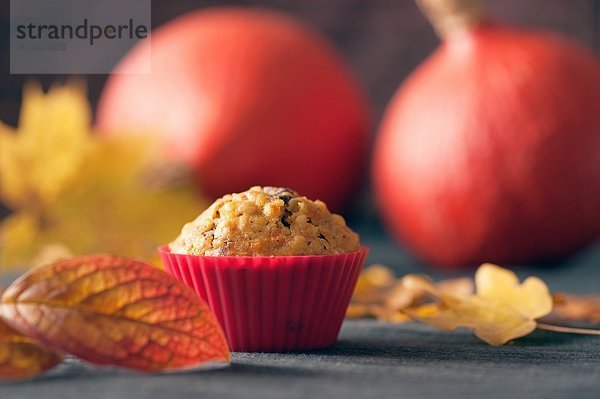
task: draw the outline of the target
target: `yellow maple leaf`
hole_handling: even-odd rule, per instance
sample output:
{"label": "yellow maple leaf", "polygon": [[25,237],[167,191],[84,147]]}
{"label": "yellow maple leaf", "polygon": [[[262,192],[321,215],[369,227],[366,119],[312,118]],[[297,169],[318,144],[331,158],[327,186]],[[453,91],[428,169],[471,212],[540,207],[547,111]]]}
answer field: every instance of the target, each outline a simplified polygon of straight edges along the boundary
{"label": "yellow maple leaf", "polygon": [[91,140],[91,111],[86,99],[85,87],[79,82],[63,86],[53,86],[46,96],[38,84],[29,83],[24,90],[24,100],[19,121],[18,132],[4,124],[0,123],[0,196],[5,203],[14,209],[35,213],[52,203],[72,184],[84,159]]}
{"label": "yellow maple leaf", "polygon": [[83,86],[79,84],[53,87],[46,95],[38,86],[30,86],[25,89],[22,115],[17,132],[4,125],[0,125],[0,200],[6,203],[15,211],[0,222],[0,269],[30,264],[39,252],[59,245],[78,255],[94,252],[107,252],[145,259],[157,263],[156,246],[166,243],[176,236],[181,226],[201,212],[206,206],[183,173],[176,183],[156,185],[155,171],[163,172],[166,166],[157,158],[159,144],[148,135],[119,135],[109,138],[94,136],[91,126],[91,115]]}
{"label": "yellow maple leaf", "polygon": [[[203,210],[205,204],[188,184],[184,184],[166,189],[149,186],[143,177],[150,154],[157,154],[148,140],[141,144],[137,136],[123,136],[119,138],[100,142],[90,156],[82,171],[86,178],[53,209],[53,221],[70,221],[70,223],[57,223],[54,233],[62,238],[61,243],[68,239],[71,247],[75,246],[77,253],[83,253],[101,250],[134,257],[141,257],[150,261],[157,260],[156,247],[173,239],[183,224],[192,219]],[[87,232],[83,236],[79,232]]]}
{"label": "yellow maple leaf", "polygon": [[536,319],[548,314],[552,309],[552,298],[545,283],[537,277],[529,277],[521,284],[513,272],[489,263],[481,265],[475,275],[476,293],[469,295],[453,295],[445,293],[439,289],[426,277],[413,275],[404,278],[404,283],[407,287],[423,289],[440,301],[404,311],[412,317],[441,329],[450,330],[460,327],[471,328],[477,337],[492,345],[501,345],[511,340],[531,333],[537,327]]}

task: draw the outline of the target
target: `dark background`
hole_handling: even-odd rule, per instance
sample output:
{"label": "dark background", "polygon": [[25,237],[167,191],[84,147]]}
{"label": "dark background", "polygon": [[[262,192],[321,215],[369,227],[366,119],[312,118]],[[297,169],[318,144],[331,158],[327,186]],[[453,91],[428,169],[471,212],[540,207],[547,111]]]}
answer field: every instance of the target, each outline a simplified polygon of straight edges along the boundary
{"label": "dark background", "polygon": [[[293,15],[318,30],[334,42],[360,79],[379,116],[396,88],[413,68],[434,49],[438,41],[433,31],[412,0],[329,0],[325,1],[305,0],[256,0],[252,1],[154,0],[152,4],[152,26],[155,28],[188,11],[214,5],[254,5],[276,9]],[[600,52],[600,0],[488,0],[487,4],[491,14],[502,20],[516,24],[543,28],[562,33]],[[47,86],[56,80],[64,80],[65,76],[55,75],[30,76],[9,74],[9,0],[2,0],[0,12],[0,120],[13,125],[17,122],[23,82],[31,78],[39,79]],[[87,75],[91,102],[95,105],[107,75]]]}
{"label": "dark background", "polygon": [[[235,1],[162,0],[152,2],[152,27],[156,28],[170,20],[189,11],[213,5],[254,5],[276,9],[293,15],[322,33],[333,41],[357,75],[374,107],[377,124],[392,94],[406,76],[436,47],[438,41],[430,25],[418,10],[413,0],[338,0],[316,1],[269,0]],[[499,19],[510,23],[545,29],[560,33],[600,52],[600,0],[487,0],[489,12]],[[0,120],[13,126],[17,123],[23,83],[29,79],[40,80],[46,88],[55,81],[64,81],[66,77],[58,75],[46,75],[34,76],[9,74],[9,0],[1,0],[0,23]],[[368,179],[365,177],[364,185],[354,205],[346,214],[352,227],[356,228],[372,248],[371,261],[389,262],[396,267],[402,263],[412,264],[416,263],[401,248],[397,248],[387,257],[376,257],[378,246],[390,248],[389,239],[383,234],[370,193]],[[94,108],[108,75],[87,75],[90,99]],[[0,206],[0,216],[7,211]]]}

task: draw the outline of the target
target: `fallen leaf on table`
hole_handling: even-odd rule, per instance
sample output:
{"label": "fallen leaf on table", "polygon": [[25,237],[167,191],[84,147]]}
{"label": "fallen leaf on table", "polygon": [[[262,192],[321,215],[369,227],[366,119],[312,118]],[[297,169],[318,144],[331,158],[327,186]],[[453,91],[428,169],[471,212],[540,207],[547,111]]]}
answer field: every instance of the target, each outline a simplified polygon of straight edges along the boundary
{"label": "fallen leaf on table", "polygon": [[[422,304],[429,298],[428,292],[418,287],[407,287],[403,282],[403,278],[396,279],[391,269],[381,264],[375,264],[364,269],[359,278],[349,307],[346,316],[351,318],[374,317],[381,321],[398,323],[407,322],[413,320],[402,309]],[[473,292],[473,279],[467,277],[444,280],[434,283],[439,291],[457,295],[466,295]]]}
{"label": "fallen leaf on table", "polygon": [[50,348],[72,354],[91,363],[115,365],[145,371],[160,371],[192,368],[210,362],[230,362],[230,354],[224,334],[216,318],[205,303],[190,289],[166,273],[147,264],[126,258],[106,255],[91,255],[62,260],[30,271],[7,288],[0,304],[0,315],[7,324],[30,337],[35,338]]}
{"label": "fallen leaf on table", "polygon": [[470,295],[474,292],[475,288],[475,283],[472,278],[468,277],[459,277],[461,278],[456,278],[444,280],[439,281],[435,283],[436,288],[441,292],[445,294],[463,296]]}
{"label": "fallen leaf on table", "polygon": [[554,320],[570,322],[571,321],[586,322],[600,324],[600,295],[577,295],[561,293],[553,295],[554,303],[554,310],[549,316]]}
{"label": "fallen leaf on table", "polygon": [[[448,330],[460,327],[472,328],[480,338],[492,344],[501,344],[513,338],[527,334],[536,328],[554,332],[589,335],[600,335],[600,330],[569,325],[569,322],[600,323],[600,295],[576,295],[559,293],[550,297],[546,285],[537,277],[529,277],[521,286],[515,274],[496,265],[485,264],[477,271],[475,283],[471,278],[464,277],[433,282],[426,276],[410,274],[396,279],[390,268],[380,264],[365,268],[361,275],[345,317],[352,318],[373,317],[382,322],[400,323],[417,320]],[[476,282],[478,292],[473,295]]]}
{"label": "fallen leaf on table", "polygon": [[152,135],[116,135],[110,138],[101,137],[92,133],[91,111],[82,83],[52,87],[46,95],[38,85],[28,85],[25,89],[20,121],[17,130],[0,123],[0,201],[8,205],[14,212],[0,222],[0,270],[10,267],[30,264],[33,257],[45,247],[57,245],[67,246],[75,255],[103,251],[152,260],[158,264],[156,247],[171,240],[183,224],[194,218],[207,205],[192,187],[191,181],[184,171],[179,170],[177,179],[171,179],[171,184],[156,184],[156,180],[164,180],[163,169],[173,169],[158,159],[158,141],[151,139]]}
{"label": "fallen leaf on table", "polygon": [[60,353],[49,350],[38,342],[21,334],[17,331],[10,327],[0,319],[0,380],[20,380],[30,378],[38,375],[60,363],[64,357]]}
{"label": "fallen leaf on table", "polygon": [[477,337],[492,345],[501,345],[511,340],[531,333],[536,327],[537,319],[550,313],[552,309],[552,298],[547,287],[543,281],[535,277],[529,277],[521,284],[513,272],[491,264],[482,264],[475,274],[476,293],[471,295],[453,295],[442,292],[427,278],[415,275],[404,278],[404,284],[409,288],[419,288],[425,290],[439,301],[431,304],[404,310],[413,318],[441,329],[449,330],[461,327],[472,329]]}
{"label": "fallen leaf on table", "polygon": [[391,269],[381,264],[373,264],[363,270],[358,279],[353,294],[353,300],[361,303],[378,302],[396,280]]}

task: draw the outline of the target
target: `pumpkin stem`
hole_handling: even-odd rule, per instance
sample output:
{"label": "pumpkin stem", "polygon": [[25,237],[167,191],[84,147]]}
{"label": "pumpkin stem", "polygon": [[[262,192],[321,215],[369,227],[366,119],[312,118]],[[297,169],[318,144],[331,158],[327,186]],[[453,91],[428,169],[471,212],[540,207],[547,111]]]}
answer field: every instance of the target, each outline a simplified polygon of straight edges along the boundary
{"label": "pumpkin stem", "polygon": [[433,26],[438,36],[443,39],[451,32],[467,29],[478,24],[485,18],[485,14],[481,0],[415,0],[418,6],[422,12],[429,20]]}

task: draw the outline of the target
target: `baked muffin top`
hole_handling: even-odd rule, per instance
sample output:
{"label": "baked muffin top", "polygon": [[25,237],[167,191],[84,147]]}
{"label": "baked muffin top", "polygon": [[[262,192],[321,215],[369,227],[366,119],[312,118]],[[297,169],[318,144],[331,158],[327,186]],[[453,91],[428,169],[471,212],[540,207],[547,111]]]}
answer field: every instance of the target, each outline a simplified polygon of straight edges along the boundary
{"label": "baked muffin top", "polygon": [[330,212],[321,200],[313,201],[287,188],[255,186],[242,193],[229,194],[217,200],[194,220],[184,226],[179,237],[169,244],[169,248],[172,253],[195,255],[224,256],[279,256],[335,254],[359,251],[359,236],[349,228],[341,216]]}

